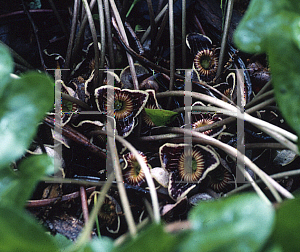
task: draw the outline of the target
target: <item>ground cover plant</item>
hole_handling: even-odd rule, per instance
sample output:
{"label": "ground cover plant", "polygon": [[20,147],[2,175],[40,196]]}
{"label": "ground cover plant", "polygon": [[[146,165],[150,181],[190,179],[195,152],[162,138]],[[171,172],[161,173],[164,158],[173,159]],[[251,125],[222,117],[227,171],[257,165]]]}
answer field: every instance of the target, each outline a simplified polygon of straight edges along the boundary
{"label": "ground cover plant", "polygon": [[[96,1],[76,0],[65,3],[50,1],[14,1],[4,4],[0,19],[0,27],[4,30],[0,47],[0,132],[2,141],[0,147],[0,251],[297,251],[299,247],[299,157],[299,83],[300,63],[299,30],[300,4],[293,0],[237,1],[187,1]],[[25,32],[15,29],[15,23],[22,25]]]}

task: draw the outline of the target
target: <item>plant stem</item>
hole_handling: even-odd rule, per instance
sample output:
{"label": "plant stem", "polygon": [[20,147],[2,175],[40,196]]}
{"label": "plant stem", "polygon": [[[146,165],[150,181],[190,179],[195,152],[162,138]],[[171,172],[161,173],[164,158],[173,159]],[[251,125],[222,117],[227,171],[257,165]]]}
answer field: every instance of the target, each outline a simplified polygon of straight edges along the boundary
{"label": "plant stem", "polygon": [[76,98],[64,93],[61,93],[62,100],[63,99],[69,101],[78,105],[83,108],[88,110],[90,109],[89,105],[79,99]]}
{"label": "plant stem", "polygon": [[[188,95],[196,99],[202,100],[211,104],[212,104],[216,105],[225,109],[224,111],[220,109],[218,110],[223,112],[224,113],[231,113],[234,117],[237,112],[237,108],[223,101],[213,97],[199,93],[192,92],[188,91],[166,91],[168,92],[163,92],[155,95],[157,98],[161,98],[167,96],[181,96]],[[297,136],[281,128],[269,123],[254,117],[246,113],[243,113],[243,119],[255,125],[256,127],[261,126],[261,130],[265,131],[266,128],[272,131],[274,131],[278,133],[295,142],[297,142],[298,138]]]}
{"label": "plant stem", "polygon": [[271,90],[258,96],[255,96],[256,99],[252,99],[249,103],[246,104],[245,108],[249,108],[250,107],[254,104],[258,102],[258,101],[265,100],[265,98],[274,94],[274,90]]}
{"label": "plant stem", "polygon": [[[169,91],[172,91],[173,89],[175,77],[174,78],[175,72],[175,51],[174,32],[174,25],[173,0],[169,0],[169,27],[170,45],[170,74]],[[170,96],[168,102],[167,106],[167,110],[170,106],[172,100]]]}
{"label": "plant stem", "polygon": [[151,39],[151,46],[154,43],[156,31],[155,18],[155,17],[152,4],[152,0],[147,0],[148,9],[149,11],[150,23]]}
{"label": "plant stem", "polygon": [[98,82],[99,78],[99,52],[98,43],[97,34],[91,11],[91,10],[87,2],[87,0],[82,0],[86,13],[88,19],[89,25],[92,35],[94,45],[95,57],[95,67],[93,85],[93,90],[94,90],[99,86]]}
{"label": "plant stem", "polygon": [[116,136],[116,140],[120,142],[123,146],[128,148],[130,151],[135,157],[141,168],[145,174],[146,180],[149,187],[151,199],[152,199],[153,211],[154,216],[154,220],[157,224],[158,223],[160,222],[160,218],[159,205],[156,191],[154,183],[148,167],[141,156],[140,156],[138,152],[128,141],[121,137],[117,135]]}
{"label": "plant stem", "polygon": [[97,217],[99,211],[105,199],[105,195],[106,195],[114,179],[114,174],[112,173],[108,178],[105,184],[101,190],[100,195],[96,204],[91,212],[89,220],[86,224],[83,230],[78,238],[76,242],[66,249],[67,252],[76,251],[85,243],[89,240],[89,237],[93,228],[95,220]]}
{"label": "plant stem", "polygon": [[100,86],[104,85],[103,84],[103,72],[105,61],[105,51],[106,45],[105,40],[106,42],[105,31],[105,21],[103,9],[103,4],[102,0],[97,0],[98,4],[99,20],[100,29],[101,41],[101,45],[100,62],[99,66],[100,70],[99,75]]}
{"label": "plant stem", "polygon": [[[232,123],[235,121],[235,118],[231,117],[227,118],[226,118],[220,121],[215,122],[212,124],[203,126],[195,129],[195,131],[200,132],[204,132],[204,131],[219,127],[220,127],[227,124]],[[250,114],[251,113],[255,112],[257,110],[261,109],[265,106],[274,102],[275,100],[276,99],[272,98],[247,110],[245,112]],[[181,109],[184,110],[184,108]]]}
{"label": "plant stem", "polygon": [[246,143],[245,146],[246,149],[258,149],[256,148],[265,149],[284,149],[287,147],[279,143]]}
{"label": "plant stem", "polygon": [[[77,24],[78,15],[80,4],[80,0],[75,0],[74,3],[73,11],[72,20],[71,30],[69,39],[68,44],[66,57],[65,66],[66,69],[69,69],[71,61],[72,51],[73,44],[75,36]],[[67,75],[68,77],[68,74],[64,74]]]}
{"label": "plant stem", "polygon": [[[295,170],[289,171],[288,171],[275,174],[269,176],[273,179],[278,179],[286,177],[295,176],[296,176],[300,175],[300,169]],[[226,196],[228,196],[236,193],[246,189],[252,185],[249,184],[245,184],[241,186],[235,189],[234,189],[226,194]],[[257,180],[257,183],[262,183],[262,180]]]}
{"label": "plant stem", "polygon": [[106,24],[107,38],[108,46],[109,56],[110,68],[112,69],[116,68],[115,67],[114,51],[113,48],[112,33],[111,24],[110,11],[109,4],[109,0],[104,0],[105,18]]}
{"label": "plant stem", "polygon": [[41,65],[45,71],[47,68],[44,61],[41,47],[38,35],[38,29],[35,24],[25,4],[24,0],[22,0],[22,3],[24,11],[28,18],[31,25],[32,26],[36,41],[40,58],[41,64]]}
{"label": "plant stem", "polygon": [[84,186],[80,186],[80,194],[82,209],[83,214],[84,222],[87,223],[89,219],[89,215],[88,208],[87,197],[86,190]]}
{"label": "plant stem", "polygon": [[252,100],[252,101],[255,100],[262,94],[270,87],[271,87],[272,81],[273,80],[269,80],[261,89],[255,96]]}
{"label": "plant stem", "polygon": [[[114,0],[110,0],[110,2],[114,15],[116,23],[116,28],[118,29],[119,33],[123,39],[126,45],[129,46],[129,44],[124,27],[119,13],[115,3]],[[136,74],[133,60],[131,56],[127,51],[126,53],[127,57],[130,68],[131,75],[133,83],[134,89],[137,90],[139,89],[139,86]]]}
{"label": "plant stem", "polygon": [[182,0],[182,36],[181,40],[182,46],[182,68],[185,69],[186,69],[186,37],[186,0]]}
{"label": "plant stem", "polygon": [[[157,15],[155,19],[155,23],[157,23],[162,17],[166,11],[168,7],[168,5],[167,3],[158,15]],[[149,26],[143,35],[141,39],[141,43],[143,44],[147,38],[150,33],[150,31],[151,27]]]}
{"label": "plant stem", "polygon": [[152,43],[152,40],[151,42],[150,54],[152,57],[157,49],[157,47],[164,32],[166,25],[168,21],[168,13],[167,11],[164,15],[162,20],[158,31],[155,39]]}
{"label": "plant stem", "polygon": [[57,20],[58,21],[65,36],[67,37],[68,33],[66,26],[63,21],[57,10],[57,9],[54,3],[53,4],[53,0],[48,0],[49,3],[52,9],[55,16],[56,16]]}
{"label": "plant stem", "polygon": [[135,32],[129,23],[127,21],[123,24],[125,24],[125,26],[129,32],[133,39],[140,55],[143,55],[144,53],[144,49],[139,40]]}
{"label": "plant stem", "polygon": [[[249,123],[253,123],[253,119],[251,119],[247,120],[244,115],[239,116],[238,117],[239,113],[234,113],[225,109],[221,109],[217,107],[209,106],[189,106],[191,107],[179,108],[172,111],[177,112],[182,112],[185,110],[184,109],[188,108],[192,111],[203,111],[216,113],[220,113],[237,118],[241,120],[245,120],[251,122]],[[274,130],[275,129],[271,130],[269,128],[262,126],[264,121],[260,120],[261,121],[261,125],[255,124],[255,126],[269,135],[288,148],[296,153],[298,153],[298,149],[296,145],[289,141],[282,135]],[[256,119],[258,119],[254,117],[250,117]]]}
{"label": "plant stem", "polygon": [[[123,209],[125,213],[125,218],[127,222],[129,231],[132,237],[136,236],[137,231],[132,213],[127,195],[123,181],[122,172],[119,161],[119,159],[114,139],[114,137],[118,137],[116,136],[111,136],[107,136],[108,147],[112,156],[111,159],[112,160],[116,178],[118,188]],[[112,130],[112,126],[109,120],[108,121],[108,128],[109,126]]]}
{"label": "plant stem", "polygon": [[[95,221],[96,221],[97,234],[99,238],[100,236],[101,238],[100,228],[99,221],[97,217]],[[97,194],[95,194],[94,197],[94,205],[98,204],[97,203]]]}
{"label": "plant stem", "polygon": [[[82,18],[80,27],[75,39],[74,47],[73,48],[71,57],[72,57],[70,61],[71,63],[74,62],[75,58],[78,58],[78,52],[80,48],[82,36],[83,36],[86,24],[88,20],[88,19],[87,15],[84,16],[84,18],[82,14],[81,18]],[[91,0],[89,9],[92,10],[96,2],[96,0]],[[83,10],[85,9],[84,7]]]}
{"label": "plant stem", "polygon": [[231,19],[233,8],[234,0],[229,0],[227,6],[226,18],[224,30],[222,38],[220,53],[218,66],[216,76],[217,80],[216,78],[217,84],[220,75],[222,71],[224,58],[226,49],[228,33],[229,31]]}
{"label": "plant stem", "polygon": [[[128,233],[126,233],[120,236],[114,241],[114,245],[117,246],[119,246],[125,242],[128,238]],[[144,228],[149,223],[149,219],[148,217],[146,218],[139,223],[137,225],[137,229],[140,230]]]}
{"label": "plant stem", "polygon": [[249,182],[252,186],[253,188],[259,196],[262,199],[270,205],[271,205],[271,203],[266,196],[262,191],[257,184],[253,179],[249,173],[239,164],[237,164],[237,166]]}
{"label": "plant stem", "polygon": [[202,141],[203,144],[209,144],[221,149],[231,156],[235,158],[239,155],[239,156],[243,158],[245,165],[247,166],[260,177],[263,181],[269,188],[269,189],[272,193],[275,199],[279,202],[282,200],[272,184],[277,183],[277,191],[280,187],[280,192],[286,196],[288,198],[294,198],[293,195],[271,178],[266,178],[269,176],[265,173],[258,167],[247,157],[241,153],[236,149],[216,139],[201,133],[193,131],[180,128],[168,128],[167,130],[172,133],[180,133],[199,138],[199,141]]}

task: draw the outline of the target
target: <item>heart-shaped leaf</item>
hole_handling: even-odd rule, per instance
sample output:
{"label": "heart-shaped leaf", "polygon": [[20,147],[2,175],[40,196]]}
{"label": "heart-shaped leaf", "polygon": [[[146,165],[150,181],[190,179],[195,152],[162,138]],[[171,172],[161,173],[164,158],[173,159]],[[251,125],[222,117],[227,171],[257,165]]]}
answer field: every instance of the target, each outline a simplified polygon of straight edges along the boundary
{"label": "heart-shaped leaf", "polygon": [[281,205],[277,211],[275,228],[271,238],[271,242],[282,248],[282,251],[298,251],[300,246],[299,232],[300,228],[300,196],[295,199],[286,201]]}
{"label": "heart-shaped leaf", "polygon": [[19,164],[17,172],[13,172],[9,167],[3,168],[0,175],[0,201],[2,205],[6,204],[9,206],[13,206],[17,208],[22,208],[34,189],[38,181],[45,173],[47,169],[54,169],[53,159],[48,156],[44,154],[42,155],[38,155],[32,156],[24,160]]}
{"label": "heart-shaped leaf", "polygon": [[30,216],[22,210],[7,206],[0,205],[0,251],[3,252],[19,251],[26,252],[41,252],[39,251],[48,252],[53,252],[58,251],[57,247],[54,242],[51,236],[46,234],[44,229]]}
{"label": "heart-shaped leaf", "polygon": [[48,110],[52,108],[54,101],[54,83],[52,79],[46,75],[32,72],[30,72],[17,79],[11,79],[11,80],[4,90],[2,96],[0,96],[0,137],[1,141],[0,148],[0,169],[21,156],[29,146],[36,132],[38,124],[43,118]]}
{"label": "heart-shaped leaf", "polygon": [[183,244],[179,247],[181,252],[185,251],[189,252],[198,251],[206,252],[204,251],[259,251],[267,240],[272,231],[275,218],[275,212],[272,206],[268,205],[255,194],[243,194],[221,200],[210,202],[202,202],[191,211],[190,217],[193,231]]}

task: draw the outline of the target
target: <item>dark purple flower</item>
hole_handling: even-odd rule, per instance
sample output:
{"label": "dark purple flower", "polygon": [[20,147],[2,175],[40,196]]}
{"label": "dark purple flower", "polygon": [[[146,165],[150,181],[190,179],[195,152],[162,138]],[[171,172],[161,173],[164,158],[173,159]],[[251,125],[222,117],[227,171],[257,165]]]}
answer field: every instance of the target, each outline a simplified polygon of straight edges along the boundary
{"label": "dark purple flower", "polygon": [[99,111],[106,112],[108,116],[115,117],[116,121],[116,127],[118,134],[124,137],[128,136],[132,131],[135,125],[135,117],[141,112],[145,105],[149,96],[147,92],[138,90],[134,90],[122,89],[107,85],[96,89],[95,92],[95,96],[97,107]]}
{"label": "dark purple flower", "polygon": [[[223,119],[221,117],[216,114],[199,112],[197,113],[193,112],[192,115],[192,129],[196,129],[207,125],[213,124],[215,122],[220,121]],[[220,134],[226,127],[225,125],[223,126],[212,129],[207,130],[201,133],[214,137]],[[197,102],[196,102],[191,106],[203,106],[201,103]]]}
{"label": "dark purple flower", "polygon": [[218,192],[226,192],[233,188],[234,184],[234,177],[232,173],[227,169],[221,166],[219,166],[208,175],[209,179],[208,185],[215,191]]}
{"label": "dark purple flower", "polygon": [[[125,166],[123,170],[124,181],[129,184],[136,186],[140,186],[144,184],[146,180],[144,171],[141,168],[135,156],[131,153],[128,153],[124,155],[123,156],[125,162]],[[142,157],[146,164],[147,164],[147,157],[141,152],[139,152],[139,155]]]}
{"label": "dark purple flower", "polygon": [[168,190],[170,197],[176,200],[183,197],[195,187],[196,183],[200,183],[206,176],[210,171],[216,168],[220,164],[219,159],[213,151],[206,147],[200,145],[190,146],[186,144],[175,144],[167,143],[160,147],[159,152],[162,167],[170,173]]}

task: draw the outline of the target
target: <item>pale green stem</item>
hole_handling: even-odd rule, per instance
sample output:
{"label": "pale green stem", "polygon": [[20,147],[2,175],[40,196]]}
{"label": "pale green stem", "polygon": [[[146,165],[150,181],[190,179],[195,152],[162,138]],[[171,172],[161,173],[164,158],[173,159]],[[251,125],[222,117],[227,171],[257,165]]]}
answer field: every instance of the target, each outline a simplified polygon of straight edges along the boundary
{"label": "pale green stem", "polygon": [[[219,113],[237,118],[243,120],[247,121],[251,123],[255,124],[255,126],[269,135],[288,148],[296,153],[298,153],[298,147],[294,144],[286,139],[283,135],[275,131],[282,128],[280,128],[271,124],[267,127],[263,125],[268,122],[258,119],[247,114],[241,115],[240,114],[236,112],[234,113],[225,109],[221,109],[217,107],[209,106],[192,106],[194,107],[189,107],[191,111],[204,111],[208,112]],[[176,109],[173,111],[177,112],[181,112],[182,108]],[[254,122],[254,118],[255,119],[259,120],[259,124]],[[273,129],[270,129],[271,127],[270,127],[271,125]],[[247,115],[249,116],[244,116]],[[247,117],[250,116],[249,118]],[[273,128],[276,127],[275,129]]]}
{"label": "pale green stem", "polygon": [[97,217],[98,213],[102,206],[105,198],[105,196],[110,188],[111,184],[114,179],[114,174],[112,173],[108,178],[102,189],[101,188],[100,196],[98,199],[96,204],[91,212],[89,220],[86,224],[83,230],[75,243],[70,246],[71,247],[66,248],[66,252],[78,251],[78,249],[82,247],[85,243],[89,241],[90,235],[93,229],[95,221]]}
{"label": "pale green stem", "polygon": [[299,154],[299,152],[298,148],[296,144],[294,144],[287,139],[282,135],[281,134],[276,132],[277,131],[272,131],[271,129],[261,126],[256,125],[257,128],[263,131],[283,145],[287,148],[291,150],[297,154]]}
{"label": "pale green stem", "polygon": [[267,91],[272,84],[272,81],[271,80],[267,82],[261,89],[254,97],[251,102],[256,100],[258,97],[264,93],[265,93],[266,89]]}
{"label": "pale green stem", "polygon": [[[214,138],[198,132],[193,131],[180,128],[170,128],[167,130],[173,133],[180,133],[196,137],[205,144],[207,144],[215,146],[221,149],[231,156],[233,157],[237,157],[237,154],[238,155],[243,158],[245,165],[258,175],[269,188],[269,189],[272,193],[275,199],[279,202],[282,200],[272,184],[271,185],[270,180],[272,178],[265,178],[269,175],[266,174],[258,167],[247,157],[241,153],[236,149]],[[293,198],[293,195],[291,194],[284,188],[279,185],[278,188],[280,188],[280,193],[284,192],[285,195],[288,195],[288,198]],[[278,183],[276,182],[274,181],[274,183]]]}
{"label": "pale green stem", "polygon": [[267,99],[265,98],[267,97],[274,94],[274,90],[271,90],[267,92],[263,94],[262,94],[259,96],[254,100],[254,99],[250,101],[250,102],[246,104],[245,108],[249,108],[250,107],[254,104],[258,102],[259,101]]}
{"label": "pale green stem", "polygon": [[[269,176],[274,179],[278,179],[292,176],[296,176],[300,175],[300,169],[295,170],[289,171],[288,171],[275,174],[271,175]],[[245,184],[241,186],[235,189],[234,189],[226,194],[228,196],[244,190],[251,186],[250,184]],[[258,179],[257,183],[261,183],[263,181],[259,180]]]}
{"label": "pale green stem", "polygon": [[[110,2],[115,18],[117,25],[119,28],[119,30],[124,42],[125,42],[128,47],[129,45],[129,43],[127,37],[122,21],[118,10],[114,1],[115,0],[110,0]],[[131,55],[127,52],[126,53],[127,57],[130,68],[131,75],[133,83],[134,89],[138,90],[139,88],[139,86],[133,60]]]}
{"label": "pale green stem", "polygon": [[[146,180],[149,187],[149,190],[152,202],[153,208],[154,221],[157,223],[161,222],[160,221],[159,203],[157,195],[155,185],[154,183],[148,167],[141,156],[138,152],[128,141],[121,137],[117,135],[115,135],[115,139],[118,141],[132,153],[135,157],[145,175]],[[104,131],[100,130],[96,131],[94,131],[94,134],[108,134]]]}
{"label": "pale green stem", "polygon": [[[116,247],[119,246],[125,242],[128,238],[128,233],[126,233],[122,235],[117,238],[114,242],[114,244]],[[137,225],[137,229],[140,230],[144,228],[149,222],[149,217],[147,217],[138,224]]]}
{"label": "pale green stem", "polygon": [[[107,136],[107,138],[108,146],[112,155],[112,160],[114,169],[119,193],[124,212],[125,212],[125,218],[127,222],[129,231],[132,237],[136,236],[137,231],[134,220],[131,210],[125,187],[123,182],[122,169],[121,169],[118,155],[114,139],[112,136]],[[112,125],[108,122],[110,124],[107,126],[112,128]],[[116,134],[115,138],[117,139],[118,136]]]}
{"label": "pale green stem", "polygon": [[[200,132],[204,132],[204,131],[219,127],[221,127],[224,125],[231,123],[235,121],[235,119],[231,117],[227,117],[229,118],[224,119],[221,121],[214,122],[213,124],[206,125],[195,129],[195,131]],[[245,112],[249,114],[261,109],[270,104],[274,102],[274,98],[272,98],[268,100],[255,106],[251,108],[246,110]],[[179,108],[175,111],[180,112],[184,112],[184,107],[180,108]]]}
{"label": "pale green stem", "polygon": [[262,199],[270,205],[271,205],[271,203],[264,193],[262,191],[255,181],[253,179],[249,173],[243,168],[245,167],[243,167],[238,164],[237,165],[238,167],[242,173],[252,186],[253,188],[259,196]]}
{"label": "pale green stem", "polygon": [[276,102],[275,98],[271,98],[267,100],[256,105],[249,108],[244,111],[249,114],[250,114],[261,109],[262,109],[267,106],[272,104],[272,103]]}
{"label": "pale green stem", "polygon": [[153,208],[154,220],[156,223],[160,223],[160,218],[159,205],[156,191],[154,183],[148,167],[141,156],[138,152],[128,141],[121,137],[117,135],[116,136],[116,140],[129,149],[129,150],[135,157],[145,175],[147,183],[149,187],[150,194],[152,201]]}
{"label": "pale green stem", "polygon": [[[237,112],[238,108],[227,103],[221,100],[204,94],[187,91],[168,91],[166,92],[160,93],[156,95],[157,98],[161,98],[167,96],[183,96],[187,95],[192,97],[215,105],[230,111],[233,112],[233,117]],[[281,128],[269,123],[254,117],[246,113],[243,113],[243,119],[255,125],[256,126],[262,126],[264,131],[264,128],[267,128],[278,133],[295,142],[297,142],[299,138],[295,135]]]}

